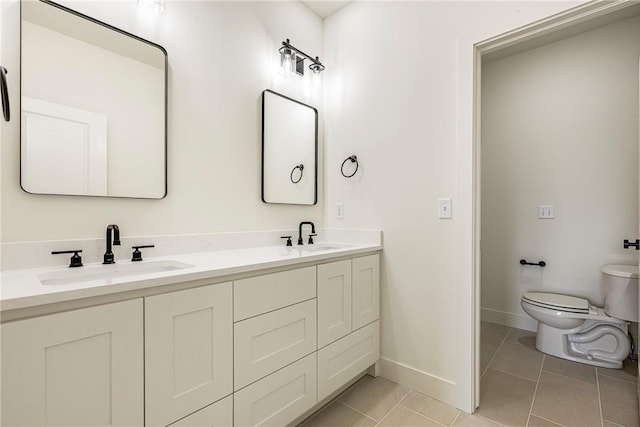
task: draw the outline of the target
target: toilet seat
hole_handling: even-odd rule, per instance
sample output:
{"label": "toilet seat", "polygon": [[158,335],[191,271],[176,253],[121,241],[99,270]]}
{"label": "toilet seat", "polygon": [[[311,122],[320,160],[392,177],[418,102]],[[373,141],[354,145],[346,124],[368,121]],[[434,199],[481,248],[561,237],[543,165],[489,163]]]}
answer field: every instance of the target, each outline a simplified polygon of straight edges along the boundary
{"label": "toilet seat", "polygon": [[565,295],[548,293],[534,292],[527,292],[522,297],[523,300],[528,303],[543,308],[566,312],[582,314],[590,314],[589,304],[586,299]]}

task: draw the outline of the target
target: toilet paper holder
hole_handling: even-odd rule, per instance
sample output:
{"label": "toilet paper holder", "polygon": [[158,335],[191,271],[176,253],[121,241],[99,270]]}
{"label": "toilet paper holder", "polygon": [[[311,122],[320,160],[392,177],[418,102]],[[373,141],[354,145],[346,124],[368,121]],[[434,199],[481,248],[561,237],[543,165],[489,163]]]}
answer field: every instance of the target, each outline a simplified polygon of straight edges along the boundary
{"label": "toilet paper holder", "polygon": [[535,266],[544,267],[546,266],[546,262],[544,261],[540,261],[536,263],[532,263],[528,262],[524,259],[522,259],[518,262],[522,265],[531,265]]}

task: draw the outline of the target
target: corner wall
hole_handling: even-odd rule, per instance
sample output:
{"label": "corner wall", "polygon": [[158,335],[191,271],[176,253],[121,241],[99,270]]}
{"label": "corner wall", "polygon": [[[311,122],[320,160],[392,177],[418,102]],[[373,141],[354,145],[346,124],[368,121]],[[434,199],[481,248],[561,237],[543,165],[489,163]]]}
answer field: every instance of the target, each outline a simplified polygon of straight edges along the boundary
{"label": "corner wall", "polygon": [[[472,295],[473,282],[458,283],[459,271],[470,267],[462,264],[458,256],[463,250],[456,245],[465,220],[455,211],[461,203],[458,165],[461,154],[457,149],[462,112],[472,110],[472,91],[466,105],[458,105],[458,92],[463,91],[458,80],[460,51],[472,53],[472,45],[463,42],[480,32],[490,37],[574,6],[580,2],[353,2],[325,20],[325,51],[328,71],[325,77],[325,145],[326,225],[333,228],[381,228],[385,237],[381,268],[381,339],[382,375],[405,384],[467,411],[471,410],[473,389],[468,350],[474,336],[457,333],[471,331],[471,322],[461,325],[459,307],[467,301],[459,301],[458,295]],[[341,162],[353,153],[359,157],[360,169],[354,178],[346,179],[340,173]],[[442,197],[453,197],[453,219],[439,220],[437,200]],[[336,205],[343,203],[344,219],[336,219]]]}
{"label": "corner wall", "polygon": [[[521,294],[528,291],[562,293],[586,298],[594,305],[603,305],[600,268],[604,264],[637,264],[637,252],[622,249],[623,238],[635,239],[638,228],[638,102],[638,60],[640,56],[640,17],[634,17],[534,49],[482,64],[482,262],[481,299],[483,320],[534,330],[536,324],[520,307]],[[537,205],[555,205],[555,219],[537,219]],[[547,267],[521,267],[518,260],[547,261]]]}
{"label": "corner wall", "polygon": [[134,236],[281,229],[291,229],[302,220],[311,220],[321,228],[323,224],[323,180],[320,176],[318,205],[311,207],[262,204],[260,197],[261,162],[261,135],[260,96],[263,89],[269,88],[318,107],[320,114],[320,134],[319,163],[322,168],[322,93],[307,89],[301,79],[284,80],[277,72],[280,42],[287,38],[303,50],[322,57],[323,21],[299,2],[259,2],[167,1],[165,12],[159,16],[148,15],[138,8],[135,0],[117,1],[61,1],[64,5],[159,44],[166,48],[169,60],[168,165],[168,196],[161,200],[147,200],[34,195],[23,192],[19,186],[19,1],[2,1],[2,46],[0,63],[7,68],[13,116],[10,123],[1,122],[1,218],[2,242],[93,238],[102,237],[106,224],[119,223],[124,236]]}

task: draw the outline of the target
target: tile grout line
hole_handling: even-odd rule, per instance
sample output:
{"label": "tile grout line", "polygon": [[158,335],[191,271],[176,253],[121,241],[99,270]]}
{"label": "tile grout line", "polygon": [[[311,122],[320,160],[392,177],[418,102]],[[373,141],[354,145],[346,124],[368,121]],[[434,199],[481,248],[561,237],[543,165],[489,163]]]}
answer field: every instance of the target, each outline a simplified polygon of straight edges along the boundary
{"label": "tile grout line", "polygon": [[511,427],[513,426],[508,426],[490,418],[474,413],[473,415],[481,418],[499,426],[506,427]]}
{"label": "tile grout line", "polygon": [[436,420],[431,418],[412,409],[407,407],[408,406],[403,405],[399,402],[396,406],[400,406],[405,409],[416,414],[423,418],[427,419],[430,421],[432,421],[442,426],[446,427],[448,426]]}
{"label": "tile grout line", "polygon": [[[543,371],[549,374],[557,376],[566,379],[577,381],[585,384],[592,385],[597,385],[596,383],[592,383],[584,380],[573,377],[568,376],[549,371],[543,369]],[[597,377],[597,372],[596,374],[596,379]],[[574,362],[577,363],[581,363],[579,362]]]}
{"label": "tile grout line", "polygon": [[509,328],[509,330],[505,335],[500,344],[491,358],[487,364],[487,366],[481,375],[480,380],[482,380],[482,379],[488,370],[491,364],[495,358],[502,347],[506,339],[513,329],[514,328]]}
{"label": "tile grout line", "polygon": [[543,370],[544,364],[546,359],[546,355],[543,354],[543,357],[535,387],[528,417],[527,418],[526,426],[528,426],[529,425],[533,407],[535,402],[537,392],[540,380]]}
{"label": "tile grout line", "polygon": [[601,425],[602,427],[604,426],[604,422],[602,410],[601,395],[600,391],[599,378],[598,371],[598,367],[595,368],[596,374],[596,385],[598,397],[598,404],[599,408]]}
{"label": "tile grout line", "polygon": [[532,415],[537,417],[550,423],[556,425],[560,427],[565,427],[565,426],[556,422],[546,418],[539,415],[533,415],[532,413]]}
{"label": "tile grout line", "polygon": [[[597,385],[594,383],[590,383],[589,381],[581,380],[580,378],[570,377],[566,375],[558,374],[557,372],[549,371],[543,369],[542,371],[548,374],[554,375],[557,377],[564,378],[568,380],[578,381],[582,383],[592,385]],[[501,369],[491,368],[495,371],[501,372],[504,374],[508,374],[520,379],[535,382],[537,381],[530,378],[524,377],[509,371],[505,371]],[[629,384],[634,384],[627,381],[623,381]],[[611,378],[616,379],[613,377],[606,377]]]}
{"label": "tile grout line", "polygon": [[463,411],[458,410],[458,412],[456,416],[455,416],[453,420],[449,425],[449,426],[453,426],[457,420],[460,416],[462,412]]}
{"label": "tile grout line", "polygon": [[614,376],[608,375],[605,373],[601,373],[603,374],[598,374],[614,380],[625,382],[630,384],[637,385],[637,381],[633,381],[620,378]]}
{"label": "tile grout line", "polygon": [[529,378],[524,377],[504,370],[493,368],[491,368],[492,370],[506,374],[517,378],[525,380],[531,382],[537,382],[536,380]]}
{"label": "tile grout line", "polygon": [[408,390],[398,401],[380,420],[376,423],[376,427],[377,426],[394,410],[400,403],[411,391],[411,389],[408,389]]}
{"label": "tile grout line", "polygon": [[327,403],[315,412],[298,424],[299,427],[303,427],[306,424],[312,419],[324,412],[335,403],[340,403],[342,402],[338,402],[337,397]]}
{"label": "tile grout line", "polygon": [[370,416],[345,403],[344,402],[337,399],[335,401],[350,409],[354,411],[375,422],[377,426],[378,421]]}

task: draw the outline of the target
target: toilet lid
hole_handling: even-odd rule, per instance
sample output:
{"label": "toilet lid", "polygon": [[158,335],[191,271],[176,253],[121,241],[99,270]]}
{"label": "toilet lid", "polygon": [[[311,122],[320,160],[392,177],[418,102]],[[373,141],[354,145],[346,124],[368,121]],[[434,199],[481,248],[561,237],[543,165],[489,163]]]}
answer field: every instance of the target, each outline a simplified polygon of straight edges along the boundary
{"label": "toilet lid", "polygon": [[522,299],[531,304],[545,308],[546,308],[577,313],[589,313],[589,304],[586,299],[570,296],[558,294],[534,292],[528,292],[523,295]]}
{"label": "toilet lid", "polygon": [[637,279],[639,274],[639,270],[638,265],[605,265],[601,268],[601,272],[608,275],[613,276],[625,278]]}

